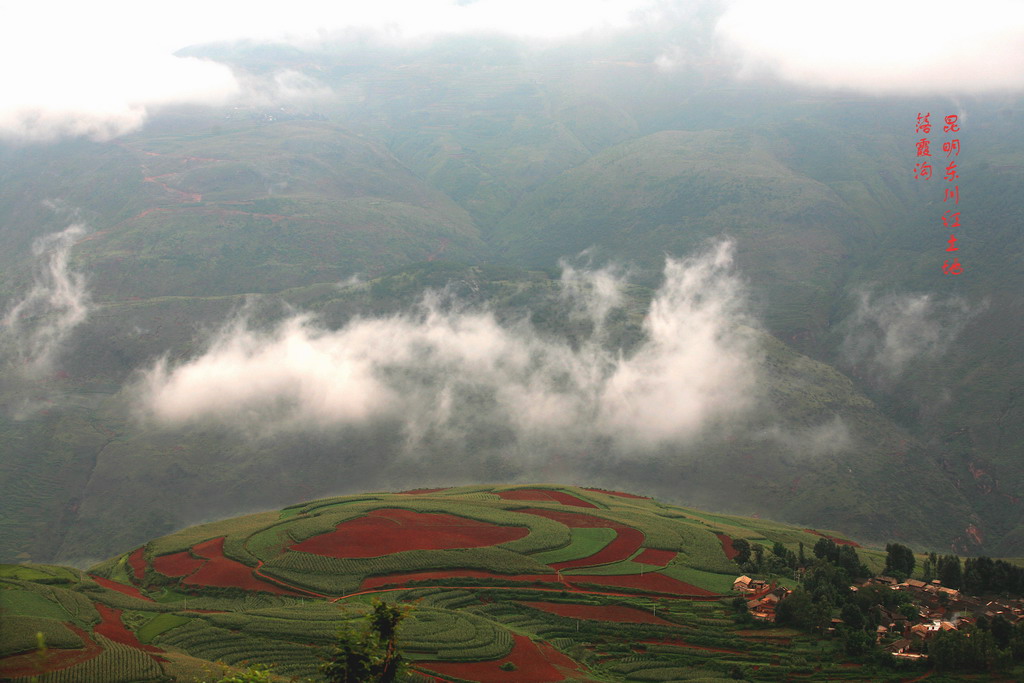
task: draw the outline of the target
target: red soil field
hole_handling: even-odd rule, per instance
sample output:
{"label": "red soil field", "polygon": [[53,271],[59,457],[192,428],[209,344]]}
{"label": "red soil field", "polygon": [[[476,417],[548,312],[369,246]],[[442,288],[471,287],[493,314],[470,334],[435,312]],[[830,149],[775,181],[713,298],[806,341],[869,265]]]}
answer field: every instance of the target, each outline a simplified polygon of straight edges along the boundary
{"label": "red soil field", "polygon": [[494,493],[502,499],[511,500],[520,500],[554,502],[572,506],[597,509],[597,506],[565,492],[541,489],[520,489],[497,492]]}
{"label": "red soil field", "polygon": [[653,592],[690,596],[696,599],[718,599],[720,595],[710,591],[656,572],[652,572],[641,575],[636,574],[628,575],[594,576],[579,575],[569,576],[562,576],[574,584],[590,583],[605,586],[627,587],[645,590]]}
{"label": "red soil field", "polygon": [[[369,591],[387,586],[403,586],[412,581],[423,581],[435,579],[466,578],[489,578],[509,582],[536,583],[558,583],[570,589],[584,592],[605,590],[611,592],[616,588],[625,587],[670,595],[682,596],[695,600],[717,600],[720,595],[653,571],[642,575],[596,576],[579,575],[569,576],[562,574],[560,583],[554,574],[527,574],[509,575],[499,574],[478,570],[448,570],[399,573],[382,576],[367,577],[360,585],[360,591]],[[582,587],[578,584],[592,584],[592,587]]]}
{"label": "red soil field", "polygon": [[[439,674],[484,683],[553,683],[564,680],[567,674],[577,674],[581,673],[576,662],[544,643],[535,643],[525,636],[513,635],[514,642],[512,651],[505,658],[481,662],[445,662],[423,661],[415,662],[414,667],[422,667]],[[517,668],[512,671],[504,671],[499,668],[504,662],[513,662]]]}
{"label": "red soil field", "polygon": [[625,526],[620,523],[597,516],[567,511],[532,508],[517,509],[516,512],[539,515],[559,522],[571,528],[615,528]]}
{"label": "red soil field", "polygon": [[617,491],[605,490],[597,488],[584,488],[584,490],[606,494],[625,498],[647,500],[651,499],[648,497]]}
{"label": "red soil field", "polygon": [[716,652],[741,655],[745,655],[749,653],[736,650],[712,647],[688,643],[684,641],[671,639],[667,640],[647,639],[638,642],[645,644],[652,644],[667,645],[686,648],[704,650],[712,652]]}
{"label": "red soil field", "polygon": [[604,518],[577,513],[531,508],[517,511],[542,516],[559,522],[571,528],[611,528],[618,533],[613,541],[596,553],[588,557],[549,564],[556,569],[578,568],[626,560],[639,549],[646,537],[641,531]]}
{"label": "red soil field", "polygon": [[853,541],[839,538],[811,529],[804,529],[804,531],[815,535],[830,539],[838,545],[848,545],[854,547],[861,547],[859,544]]}
{"label": "red soil field", "polygon": [[154,569],[158,572],[170,577],[182,577],[190,575],[204,565],[206,560],[194,558],[187,550],[154,558],[152,564]]}
{"label": "red soil field", "polygon": [[618,533],[615,539],[599,551],[589,557],[552,563],[548,566],[559,570],[586,567],[627,560],[640,548],[645,538],[642,532],[633,528],[620,525],[609,526]]}
{"label": "red soil field", "polygon": [[140,547],[134,551],[129,555],[128,562],[132,568],[134,573],[135,579],[140,582],[144,581],[145,575],[146,564],[144,556],[144,547]]}
{"label": "red soil field", "polygon": [[93,603],[103,620],[93,628],[94,632],[104,636],[112,641],[133,647],[148,652],[163,652],[160,648],[150,645],[145,645],[138,641],[135,633],[126,628],[121,619],[122,610],[110,607],[101,603]]}
{"label": "red soil field", "polygon": [[428,494],[448,490],[447,488],[418,488],[420,489],[415,489],[398,492],[398,493],[403,494]]}
{"label": "red soil field", "polygon": [[486,547],[512,541],[526,536],[529,532],[528,527],[506,527],[446,514],[422,513],[397,509],[377,509],[363,517],[343,522],[332,532],[322,534],[293,545],[288,549],[337,558],[364,558],[381,556],[402,551]]}
{"label": "red soil field", "polygon": [[90,573],[89,577],[105,588],[111,589],[133,597],[148,601],[153,601],[152,599],[142,594],[138,588],[110,580]]}
{"label": "red soil field", "polygon": [[565,617],[588,620],[671,625],[675,624],[643,610],[619,605],[602,606],[578,604],[567,604],[547,602],[522,602],[519,603],[543,611]]}
{"label": "red soil field", "polygon": [[720,541],[727,559],[732,560],[740,553],[733,546],[731,537],[725,534],[720,534],[714,534]]}
{"label": "red soil field", "polygon": [[635,562],[663,567],[673,560],[677,556],[677,551],[671,551],[647,548],[634,559]]}
{"label": "red soil field", "polygon": [[84,649],[48,649],[45,658],[40,661],[38,654],[34,652],[16,655],[4,658],[0,662],[0,675],[3,679],[34,676],[44,672],[56,671],[68,668],[89,660],[99,655],[103,650],[102,646],[95,642],[86,631],[71,623],[64,624],[80,637],[85,645]]}
{"label": "red soil field", "polygon": [[227,587],[237,587],[247,590],[268,592],[286,595],[300,595],[302,594],[259,579],[253,575],[253,568],[224,556],[223,551],[224,537],[218,537],[193,546],[192,553],[206,559],[203,566],[181,583],[202,586]]}

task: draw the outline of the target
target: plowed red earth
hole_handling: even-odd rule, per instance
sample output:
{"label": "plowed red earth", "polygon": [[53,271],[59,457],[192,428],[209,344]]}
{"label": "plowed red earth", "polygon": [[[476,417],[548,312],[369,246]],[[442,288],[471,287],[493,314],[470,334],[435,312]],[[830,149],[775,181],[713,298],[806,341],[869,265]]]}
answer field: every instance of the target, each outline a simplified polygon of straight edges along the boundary
{"label": "plowed red earth", "polygon": [[27,677],[68,668],[89,660],[97,656],[103,651],[102,647],[91,638],[89,633],[73,624],[65,623],[65,626],[78,635],[86,646],[82,649],[48,649],[46,655],[41,659],[38,653],[33,652],[6,657],[0,660],[0,676],[5,680],[12,678]]}
{"label": "plowed red earth", "polygon": [[617,532],[616,538],[598,552],[588,557],[553,563],[548,565],[559,570],[592,566],[627,560],[641,547],[645,537],[641,531],[610,520],[595,516],[563,511],[529,508],[518,511],[545,517],[561,523],[571,528],[610,528]]}
{"label": "plowed red earth", "polygon": [[741,651],[723,648],[719,648],[700,645],[690,643],[680,640],[663,640],[650,639],[638,641],[644,644],[652,644],[667,645],[692,649],[697,649],[715,652],[742,655],[749,654]]}
{"label": "plowed red earth", "polygon": [[403,551],[486,547],[512,541],[526,536],[529,532],[528,527],[506,527],[446,514],[422,513],[398,509],[380,509],[371,511],[368,515],[340,523],[334,531],[316,536],[291,546],[289,550],[305,552],[336,558],[360,558],[375,557]]}
{"label": "plowed red earth", "polygon": [[[414,666],[424,668],[442,675],[484,683],[552,683],[563,680],[569,675],[581,673],[576,662],[544,643],[535,643],[525,636],[513,635],[514,642],[512,651],[504,658],[482,662],[442,662],[426,661],[416,662]],[[516,668],[512,671],[504,671],[499,667],[506,662],[512,662]]]}
{"label": "plowed red earth", "polygon": [[634,559],[635,562],[663,567],[673,560],[677,556],[677,551],[671,551],[647,548]]}
{"label": "plowed red earth", "polygon": [[[495,579],[511,583],[515,582],[532,583],[538,582],[555,583],[582,591],[595,590],[602,588],[625,587],[672,595],[683,596],[696,600],[717,600],[719,595],[698,587],[655,572],[640,575],[600,576],[575,575],[571,576],[561,575],[561,581],[553,574],[525,574],[515,575],[499,574],[478,570],[448,570],[448,571],[396,573],[391,575],[367,577],[360,585],[360,591],[368,591],[387,586],[403,586],[412,581],[458,578],[484,578]],[[592,584],[599,588],[581,587],[577,584]]]}
{"label": "plowed red earth", "polygon": [[606,490],[595,488],[586,488],[583,490],[607,494],[625,498],[647,500],[651,498],[623,492]]}
{"label": "plowed red earth", "polygon": [[142,582],[145,577],[146,562],[144,556],[144,547],[140,547],[134,551],[129,555],[128,562],[132,568],[136,580]]}
{"label": "plowed red earth", "polygon": [[854,547],[861,547],[859,544],[853,541],[836,537],[811,529],[803,529],[807,532],[819,536],[830,539],[838,545],[848,545]]}
{"label": "plowed red earth", "polygon": [[652,624],[676,625],[670,622],[645,611],[634,608],[618,605],[603,606],[593,605],[553,603],[540,601],[542,602],[521,602],[521,604],[543,611],[565,617],[589,620]]}
{"label": "plowed red earth", "polygon": [[253,568],[224,556],[223,551],[224,537],[219,537],[193,546],[192,552],[205,560],[204,565],[181,583],[201,586],[224,587],[237,587],[247,590],[268,592],[287,595],[301,595],[301,594],[261,580],[253,575]]}
{"label": "plowed red earth", "polygon": [[725,534],[715,534],[720,541],[724,552],[728,560],[732,560],[740,553],[733,546],[731,537]]}
{"label": "plowed red earth", "polygon": [[562,576],[575,584],[589,583],[604,586],[629,587],[654,592],[688,596],[698,600],[702,599],[713,600],[720,598],[719,594],[704,589],[656,572],[652,572],[639,575],[624,575],[596,576],[576,575],[569,577]]}
{"label": "plowed red earth", "polygon": [[194,558],[187,550],[181,552],[155,557],[152,563],[155,570],[163,575],[171,577],[182,577],[190,575],[204,565],[206,560]]}
{"label": "plowed red earth", "polygon": [[111,589],[133,597],[148,601],[152,601],[152,599],[142,594],[138,588],[110,580],[90,573],[89,577],[105,588]]}
{"label": "plowed red earth", "polygon": [[125,627],[121,619],[122,610],[110,607],[101,603],[93,603],[100,615],[102,620],[100,624],[94,626],[94,632],[104,636],[110,640],[148,652],[163,652],[160,648],[143,644],[137,639],[136,634]]}
{"label": "plowed red earth", "polygon": [[497,492],[494,493],[502,499],[511,500],[520,500],[554,502],[572,506],[597,509],[597,506],[565,492],[540,489],[520,489]]}

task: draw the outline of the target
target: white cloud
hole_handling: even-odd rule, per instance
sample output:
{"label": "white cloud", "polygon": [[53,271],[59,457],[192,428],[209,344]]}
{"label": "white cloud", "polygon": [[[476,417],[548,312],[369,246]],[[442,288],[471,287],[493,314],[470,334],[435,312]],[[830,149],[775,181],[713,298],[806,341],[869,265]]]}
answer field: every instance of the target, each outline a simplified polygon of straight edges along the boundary
{"label": "white cloud", "polygon": [[[183,0],[157,10],[122,0],[102,0],[90,3],[70,2],[3,3],[0,33],[0,61],[4,66],[3,87],[0,91],[0,137],[42,140],[81,134],[104,140],[142,126],[152,108],[171,103],[219,104],[251,93],[251,83],[239,83],[227,66],[194,58],[174,57],[174,53],[190,45],[243,40],[284,42],[305,45],[332,39],[351,31],[368,33],[384,41],[420,40],[443,34],[496,33],[548,40],[587,32],[620,29],[634,24],[645,16],[641,10],[657,4],[646,0],[604,0],[600,2],[542,2],[538,0],[481,0],[467,5],[449,0],[385,0],[362,4],[296,0],[285,5],[224,0],[216,2]],[[293,72],[270,77],[271,88],[279,98],[298,88],[302,96],[323,86],[299,80]]]}
{"label": "white cloud", "polygon": [[[225,327],[202,356],[177,364],[162,361],[145,373],[139,388],[150,416],[169,425],[207,420],[262,432],[367,424],[376,419],[400,420],[410,447],[427,438],[458,440],[473,431],[496,426],[514,433],[519,441],[609,438],[640,449],[692,438],[717,420],[745,412],[755,399],[758,354],[745,329],[743,288],[732,270],[732,244],[722,244],[699,258],[667,262],[665,278],[644,324],[648,339],[627,357],[605,348],[595,338],[578,347],[545,338],[526,323],[502,324],[488,311],[463,311],[430,295],[419,312],[378,319],[356,319],[337,331],[324,329],[308,316],[296,316],[268,332],[255,332],[243,321]],[[575,295],[599,301],[586,309],[600,316],[614,300],[618,285],[608,282],[608,271],[599,271],[592,278],[598,287],[577,289]],[[566,281],[571,285],[582,277],[577,273]]]}
{"label": "white cloud", "polygon": [[875,379],[894,380],[901,376],[915,361],[940,357],[979,309],[960,298],[940,300],[929,294],[893,294],[878,296],[863,290],[859,293],[856,310],[840,324],[845,334],[841,349],[842,358],[849,364],[864,367]]}
{"label": "white cloud", "polygon": [[75,240],[86,232],[81,224],[73,224],[63,231],[38,239],[32,247],[37,261],[37,270],[33,285],[29,292],[8,311],[0,322],[0,339],[4,343],[0,349],[23,375],[30,377],[42,375],[53,370],[54,363],[65,341],[72,331],[86,319],[91,307],[83,276],[70,270],[68,263],[69,252]]}
{"label": "white cloud", "polygon": [[874,94],[967,94],[1024,88],[1024,4],[1010,0],[978,0],[969,4],[947,0],[866,0],[854,3],[834,3],[811,0],[732,0],[716,26],[716,34],[722,46],[739,58],[743,74],[753,77],[772,74],[794,83],[816,87],[851,89]]}

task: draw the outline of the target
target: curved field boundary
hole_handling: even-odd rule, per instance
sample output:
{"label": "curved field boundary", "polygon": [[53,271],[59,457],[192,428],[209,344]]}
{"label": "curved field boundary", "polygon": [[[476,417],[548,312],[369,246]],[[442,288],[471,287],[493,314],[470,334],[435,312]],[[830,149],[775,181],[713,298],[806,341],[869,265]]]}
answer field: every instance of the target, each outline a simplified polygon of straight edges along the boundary
{"label": "curved field boundary", "polygon": [[602,550],[617,537],[617,532],[613,529],[601,527],[593,528],[574,528],[570,530],[570,541],[568,545],[558,549],[536,553],[530,556],[537,561],[549,565],[554,563],[590,557]]}
{"label": "curved field boundary", "polygon": [[857,548],[861,547],[857,542],[832,536],[812,529],[806,528],[808,529],[804,529],[805,532],[831,540],[838,545],[848,545]]}
{"label": "curved field boundary", "polygon": [[[413,572],[368,577],[361,583],[357,592],[342,596],[339,600],[354,595],[373,592],[377,590],[406,589],[410,581],[448,580],[458,578],[475,578],[499,580],[511,584],[548,584],[559,583],[563,588],[551,590],[572,590],[582,592],[602,592],[596,589],[606,587],[634,589],[658,596],[692,600],[718,600],[722,595],[655,572],[642,575],[608,576],[576,575],[572,576],[536,574],[504,575],[478,570],[450,570]],[[501,586],[460,586],[459,589],[481,589],[502,588]],[[519,590],[520,586],[505,586]],[[541,587],[536,590],[547,590]]]}
{"label": "curved field boundary", "polygon": [[656,624],[674,626],[679,626],[646,611],[631,607],[620,605],[595,605],[546,602],[541,601],[533,602],[520,601],[520,604],[536,609],[563,617],[586,620],[628,623]]}
{"label": "curved field boundary", "polygon": [[144,595],[137,587],[124,584],[93,574],[87,575],[94,581],[101,586],[121,593],[129,596],[150,602],[153,602],[153,599]]}
{"label": "curved field boundary", "polygon": [[125,627],[121,618],[122,610],[109,607],[100,603],[93,604],[103,620],[93,628],[94,632],[102,635],[112,641],[148,652],[162,653],[163,650],[155,646],[143,644],[137,639],[136,634]]}
{"label": "curved field boundary", "polygon": [[744,656],[749,656],[749,653],[737,650],[695,644],[676,639],[659,640],[655,639],[646,639],[637,641],[642,644],[647,644],[668,646],[702,650],[712,652],[730,654]]}
{"label": "curved field boundary", "polygon": [[224,556],[223,549],[224,537],[220,537],[195,545],[192,550],[195,554],[206,560],[202,566],[184,581],[183,584],[210,587],[235,587],[253,591],[260,591],[288,595],[301,595],[301,593],[261,580],[255,576],[253,568]]}
{"label": "curved field boundary", "polygon": [[[480,662],[458,662],[416,661],[413,666],[445,676],[484,683],[553,683],[565,680],[567,675],[580,674],[584,673],[575,661],[562,654],[546,643],[535,643],[525,636],[513,635],[513,648],[510,654],[500,659]],[[508,661],[516,665],[513,671],[503,671],[500,666]]]}
{"label": "curved field boundary", "polygon": [[733,545],[732,538],[724,533],[715,533],[715,535],[719,540],[721,542],[723,551],[728,559],[733,560],[739,553]]}
{"label": "curved field boundary", "polygon": [[403,491],[397,492],[399,494],[422,495],[435,493],[448,490],[449,487],[444,487],[442,488],[422,488]]}
{"label": "curved field boundary", "polygon": [[577,513],[534,508],[528,508],[519,511],[548,518],[561,523],[571,528],[610,528],[617,532],[616,538],[602,549],[589,557],[553,563],[549,566],[557,570],[587,567],[628,560],[641,546],[646,536],[642,531],[602,517]]}
{"label": "curved field boundary", "polygon": [[145,546],[138,548],[129,555],[128,559],[128,563],[132,568],[135,580],[141,583],[145,580],[146,562],[144,555]]}
{"label": "curved field boundary", "polygon": [[305,552],[341,559],[378,557],[408,550],[442,550],[474,548],[498,545],[523,538],[530,532],[526,527],[506,527],[446,514],[426,513],[390,508],[372,510],[366,516],[342,522],[333,532],[318,535],[289,546],[289,550]]}
{"label": "curved field boundary", "polygon": [[562,491],[542,489],[515,489],[493,492],[499,497],[506,500],[517,500],[551,502],[577,507],[598,509],[597,505]]}
{"label": "curved field boundary", "polygon": [[631,499],[648,500],[652,500],[650,497],[642,496],[619,491],[607,490],[596,488],[585,488],[582,490],[593,492],[619,497]]}
{"label": "curved field boundary", "polygon": [[41,658],[38,653],[33,652],[10,656],[0,660],[0,676],[5,679],[12,678],[28,677],[69,668],[94,658],[101,654],[103,650],[102,646],[94,641],[90,634],[73,623],[67,622],[63,625],[80,637],[86,647],[78,649],[48,649],[45,657]]}
{"label": "curved field boundary", "polygon": [[663,567],[669,564],[679,554],[675,551],[662,550],[656,549],[646,548],[631,561],[654,566]]}
{"label": "curved field boundary", "polygon": [[176,578],[185,577],[191,575],[205,564],[207,560],[197,558],[192,556],[190,552],[186,551],[160,556],[153,559],[152,564],[153,568],[159,573],[169,577]]}
{"label": "curved field boundary", "polygon": [[606,576],[592,575],[577,575],[565,577],[575,585],[585,585],[612,586],[637,589],[662,594],[670,594],[697,600],[718,600],[722,595],[673,578],[657,572],[651,572],[641,575],[610,575]]}

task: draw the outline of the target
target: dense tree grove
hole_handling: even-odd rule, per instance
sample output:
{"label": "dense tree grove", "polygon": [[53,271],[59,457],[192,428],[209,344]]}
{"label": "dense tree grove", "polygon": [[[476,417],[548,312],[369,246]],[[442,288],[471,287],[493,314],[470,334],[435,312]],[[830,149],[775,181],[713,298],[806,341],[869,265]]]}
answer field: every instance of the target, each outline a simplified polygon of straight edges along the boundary
{"label": "dense tree grove", "polygon": [[886,561],[884,573],[902,581],[911,576],[916,563],[913,552],[909,547],[896,543],[886,544]]}
{"label": "dense tree grove", "polygon": [[870,572],[860,560],[853,546],[840,546],[830,539],[822,538],[813,549],[816,560],[804,568],[802,585],[777,605],[776,612],[777,623],[811,631],[824,631],[830,624],[837,611],[844,623],[837,629],[847,655],[861,655],[870,652],[874,646],[874,634],[883,617],[882,608],[893,611],[905,609],[917,616],[909,597],[906,593],[894,591],[878,586],[867,586],[855,592],[849,588],[854,579],[869,576]]}

